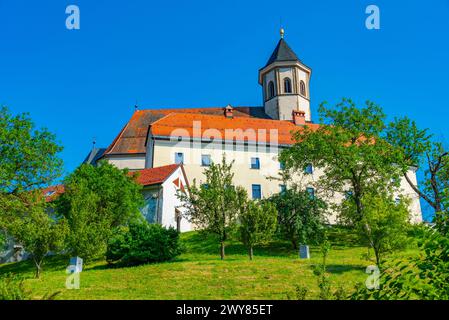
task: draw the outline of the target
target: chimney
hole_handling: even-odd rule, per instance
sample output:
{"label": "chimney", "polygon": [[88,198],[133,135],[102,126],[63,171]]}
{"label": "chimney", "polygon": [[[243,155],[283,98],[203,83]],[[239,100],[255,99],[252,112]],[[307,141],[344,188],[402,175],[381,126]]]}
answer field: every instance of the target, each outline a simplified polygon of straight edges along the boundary
{"label": "chimney", "polygon": [[293,122],[295,125],[302,126],[306,124],[305,116],[305,112],[303,111],[301,111],[293,110],[292,114],[293,118]]}
{"label": "chimney", "polygon": [[231,105],[227,105],[225,108],[224,113],[226,118],[228,118],[232,119],[233,117],[233,107]]}

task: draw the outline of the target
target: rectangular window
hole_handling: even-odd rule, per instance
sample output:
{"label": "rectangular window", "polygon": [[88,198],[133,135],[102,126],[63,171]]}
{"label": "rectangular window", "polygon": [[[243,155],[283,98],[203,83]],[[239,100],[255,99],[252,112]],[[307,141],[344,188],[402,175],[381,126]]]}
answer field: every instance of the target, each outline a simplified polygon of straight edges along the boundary
{"label": "rectangular window", "polygon": [[313,174],[313,168],[312,164],[308,164],[305,168],[304,170],[306,174]]}
{"label": "rectangular window", "polygon": [[251,158],[251,169],[260,169],[260,161],[258,157],[255,157]]}
{"label": "rectangular window", "polygon": [[315,197],[315,189],[311,187],[307,187],[306,190],[309,194],[312,199],[316,198]]}
{"label": "rectangular window", "polygon": [[280,193],[282,194],[286,192],[286,185],[279,185]]}
{"label": "rectangular window", "polygon": [[150,194],[144,201],[144,207],[140,210],[143,215],[148,222],[151,223],[157,223],[157,216],[158,198],[157,194]]}
{"label": "rectangular window", "polygon": [[255,199],[260,199],[262,198],[261,189],[261,185],[257,184],[253,184],[252,187],[252,198]]}
{"label": "rectangular window", "polygon": [[180,152],[176,153],[175,154],[175,163],[178,164],[182,164],[184,161],[184,157],[183,153],[178,153]]}
{"label": "rectangular window", "polygon": [[209,155],[202,155],[201,158],[201,165],[204,166],[210,166],[211,162],[211,156]]}

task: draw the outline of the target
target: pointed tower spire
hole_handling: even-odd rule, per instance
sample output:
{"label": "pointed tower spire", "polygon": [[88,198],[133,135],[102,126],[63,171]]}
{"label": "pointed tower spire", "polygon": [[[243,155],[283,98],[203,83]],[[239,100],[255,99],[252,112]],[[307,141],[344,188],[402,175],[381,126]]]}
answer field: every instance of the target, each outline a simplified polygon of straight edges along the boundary
{"label": "pointed tower spire", "polygon": [[285,32],[281,24],[280,33],[280,38],[275,48],[264,67],[259,70],[259,83],[262,87],[265,113],[273,119],[293,121],[293,112],[297,111],[304,115],[304,121],[311,121],[310,106],[310,96],[309,89],[311,73],[311,69],[304,64],[297,56],[284,39]]}
{"label": "pointed tower spire", "polygon": [[289,47],[287,43],[284,39],[283,36],[284,36],[283,29],[280,30],[281,38],[275,48],[273,52],[267,62],[265,66],[267,66],[275,62],[281,61],[300,62],[301,62],[293,50]]}

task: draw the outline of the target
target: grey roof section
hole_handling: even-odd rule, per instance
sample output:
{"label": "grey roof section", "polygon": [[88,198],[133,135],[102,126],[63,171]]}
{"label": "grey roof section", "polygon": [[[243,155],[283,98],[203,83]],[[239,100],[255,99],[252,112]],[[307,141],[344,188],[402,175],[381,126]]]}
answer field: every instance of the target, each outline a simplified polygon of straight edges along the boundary
{"label": "grey roof section", "polygon": [[96,165],[97,161],[101,158],[106,150],[106,148],[93,148],[86,158],[83,162],[84,163],[95,165]]}
{"label": "grey roof section", "polygon": [[252,117],[256,118],[265,119],[270,119],[272,118],[265,113],[265,109],[262,105],[262,107],[236,107],[233,109],[240,111],[244,113],[246,113]]}
{"label": "grey roof section", "polygon": [[299,59],[283,38],[281,38],[278,43],[272,54],[267,62],[265,66],[266,66],[273,63],[277,61],[297,61],[301,62]]}

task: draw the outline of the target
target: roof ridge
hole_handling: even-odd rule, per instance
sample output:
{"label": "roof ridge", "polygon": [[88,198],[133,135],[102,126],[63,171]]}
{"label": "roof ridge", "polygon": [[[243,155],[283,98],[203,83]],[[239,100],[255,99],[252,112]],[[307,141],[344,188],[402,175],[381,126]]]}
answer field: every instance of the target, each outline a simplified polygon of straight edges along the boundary
{"label": "roof ridge", "polygon": [[115,146],[118,141],[121,137],[131,121],[133,116],[134,116],[134,112],[133,115],[130,119],[122,129],[120,132],[113,141],[106,149],[104,153],[104,154],[108,154]]}
{"label": "roof ridge", "polygon": [[[135,177],[137,173],[138,174],[137,178],[137,182],[140,184],[144,185],[161,184],[165,182],[178,168],[182,166],[182,164],[168,164],[170,165],[158,166],[160,167],[146,168],[142,169],[132,172],[129,173],[130,175]],[[148,182],[149,179],[147,179],[147,182],[140,180],[139,182],[139,179],[143,179],[141,173],[146,174],[151,174],[152,170],[155,173],[153,179],[154,177],[154,181]],[[162,172],[166,169],[169,170],[166,172]]]}
{"label": "roof ridge", "polygon": [[[155,112],[160,111],[182,110],[188,110],[203,109],[207,110],[208,109],[223,109],[227,106],[208,106],[204,107],[191,107],[171,108],[173,107],[152,109],[151,108],[147,109],[141,109],[137,110],[138,112],[155,111]],[[257,105],[250,106],[248,105],[239,105],[237,106],[232,106],[234,109],[239,108],[263,108],[263,106]]]}
{"label": "roof ridge", "polygon": [[232,121],[236,119],[240,120],[249,121],[259,121],[281,123],[279,122],[288,123],[293,123],[292,121],[288,120],[267,119],[263,118],[249,117],[239,116],[234,115],[231,119],[224,116],[212,114],[201,114],[189,113],[177,112],[173,112],[166,115],[152,123],[150,126],[152,126],[170,116],[179,115],[187,115],[192,117],[196,116],[201,117],[210,117],[221,118]]}
{"label": "roof ridge", "polygon": [[175,113],[169,113],[165,115],[159,119],[158,119],[147,126],[150,128],[155,124],[156,124],[162,120],[163,120],[169,116],[173,114],[177,114]]}

